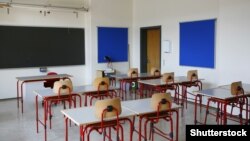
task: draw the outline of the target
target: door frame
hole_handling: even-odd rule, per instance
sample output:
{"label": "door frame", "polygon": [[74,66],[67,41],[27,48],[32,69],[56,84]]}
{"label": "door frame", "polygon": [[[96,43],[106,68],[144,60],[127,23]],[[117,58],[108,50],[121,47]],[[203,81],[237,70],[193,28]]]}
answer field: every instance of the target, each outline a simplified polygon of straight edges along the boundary
{"label": "door frame", "polygon": [[140,29],[140,72],[143,73],[147,72],[147,59],[144,58],[147,58],[147,31],[151,29],[159,29],[160,31],[160,54],[159,58],[160,56],[159,60],[160,68],[158,69],[161,69],[161,27],[160,25],[158,26],[142,27]]}

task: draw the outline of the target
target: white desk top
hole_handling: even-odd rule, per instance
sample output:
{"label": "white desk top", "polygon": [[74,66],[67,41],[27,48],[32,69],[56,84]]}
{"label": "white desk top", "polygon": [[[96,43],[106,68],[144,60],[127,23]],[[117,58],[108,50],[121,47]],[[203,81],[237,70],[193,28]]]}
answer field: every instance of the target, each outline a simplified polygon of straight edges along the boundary
{"label": "white desk top", "polygon": [[223,88],[217,87],[218,88],[204,89],[206,90],[196,91],[193,93],[198,94],[205,96],[212,97],[224,100],[235,97],[235,96],[231,94],[231,90]]}
{"label": "white desk top", "polygon": [[[146,114],[155,113],[156,111],[151,108],[150,99],[151,98],[147,98],[145,99],[134,100],[126,101],[122,101],[122,107],[132,111],[136,113],[137,115],[141,115]],[[177,109],[182,107],[174,103],[172,103],[172,108],[170,109]]]}
{"label": "white desk top", "polygon": [[59,78],[73,77],[71,75],[65,74],[58,74],[56,75],[46,75],[32,76],[18,77],[16,77],[17,80],[21,81],[25,81],[40,80],[45,80]]}
{"label": "white desk top", "polygon": [[[250,84],[243,83],[242,86],[244,90],[244,92],[250,94]],[[219,86],[219,88],[221,88],[231,90],[231,85],[222,85],[224,86]]]}
{"label": "white desk top", "polygon": [[[132,78],[130,77],[126,74],[117,74],[115,75],[111,75],[111,76],[116,78],[119,79],[128,79]],[[141,78],[154,77],[154,76],[148,73],[140,73],[139,72],[138,77],[133,77],[136,78]]]}
{"label": "white desk top", "polygon": [[[76,124],[79,126],[82,125],[92,124],[96,123],[100,123],[101,119],[99,119],[95,116],[94,112],[94,108],[93,106],[91,107],[86,107],[71,109],[63,110],[61,111],[62,113]],[[122,112],[119,116],[120,118],[124,118],[133,116],[137,115],[135,113],[127,109],[122,107]],[[109,118],[105,120],[107,121],[108,120],[116,119],[114,118]]]}
{"label": "white desk top", "polygon": [[[162,81],[162,79],[160,78],[156,79],[142,80],[137,81],[140,83],[141,83],[153,86],[159,86],[166,85],[166,82]],[[176,76],[178,77],[174,77],[174,83],[177,83],[190,82],[190,80],[188,80],[186,76]],[[200,79],[198,80],[202,80],[204,79]]]}
{"label": "white desk top", "polygon": [[[73,91],[72,93],[82,94],[84,93],[93,92],[97,92],[97,88],[96,88],[92,85],[86,85],[82,86],[75,86],[73,87]],[[57,94],[54,93],[53,90],[48,88],[48,89],[35,90],[34,93],[40,97],[42,98],[45,97],[57,95]],[[109,90],[113,90],[120,89],[112,86],[111,86],[110,85]]]}
{"label": "white desk top", "polygon": [[148,85],[157,86],[166,85],[166,83],[164,80],[163,82],[161,78],[157,78],[159,79],[153,79],[143,80],[139,80],[138,83],[147,84]]}

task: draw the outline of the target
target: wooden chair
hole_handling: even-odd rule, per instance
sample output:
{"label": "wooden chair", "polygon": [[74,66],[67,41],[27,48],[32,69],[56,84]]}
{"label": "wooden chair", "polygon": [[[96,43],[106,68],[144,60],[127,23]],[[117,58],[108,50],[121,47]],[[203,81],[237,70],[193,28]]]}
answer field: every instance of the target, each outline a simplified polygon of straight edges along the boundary
{"label": "wooden chair", "polygon": [[85,105],[87,105],[87,100],[89,96],[90,98],[90,105],[92,105],[93,99],[97,99],[101,100],[105,98],[103,97],[108,97],[112,98],[113,96],[113,91],[112,94],[109,90],[109,78],[105,77],[98,77],[94,80],[93,85],[97,90],[97,92],[85,94]]}
{"label": "wooden chair", "polygon": [[[242,113],[243,111],[241,110],[245,109],[242,107],[246,104],[247,106],[248,104],[246,100],[248,100],[244,98],[246,97],[242,98],[237,98],[231,103],[232,108],[231,109],[231,115],[233,114],[233,110],[235,107],[239,109],[240,110],[239,117],[240,118],[242,118]],[[244,95],[245,91],[244,93],[244,90],[242,86],[242,82],[240,81],[236,81],[238,82],[232,82],[231,85],[231,94],[236,96],[237,97],[240,95]]]}
{"label": "wooden chair", "polygon": [[76,98],[79,98],[79,105],[81,108],[81,96],[78,94],[72,93],[72,83],[70,79],[62,79],[60,80],[55,82],[54,84],[53,91],[55,94],[56,95],[46,95],[41,98],[43,98],[44,106],[44,113],[43,120],[39,119],[38,102],[38,95],[36,95],[36,126],[37,134],[39,131],[39,122],[44,128],[45,140],[47,140],[47,121],[49,116],[49,127],[51,130],[52,126],[52,104],[62,102],[64,105],[64,109],[66,108],[65,103],[66,102],[70,103],[69,104],[69,108],[71,108],[73,102],[75,108],[76,106]]}
{"label": "wooden chair", "polygon": [[128,71],[127,75],[131,78],[135,78],[138,77],[138,68],[130,68]]}
{"label": "wooden chair", "polygon": [[[155,141],[154,140],[154,134],[157,134],[164,138],[171,140],[173,140],[173,124],[172,113],[168,111],[170,111],[172,103],[171,94],[169,93],[156,93],[152,95],[151,102],[151,108],[155,110],[155,113],[145,115],[144,118],[146,119],[144,123],[144,136],[147,141],[148,136],[147,135],[147,126],[149,122],[150,124],[150,133],[149,140]],[[169,122],[170,126],[170,133],[166,133],[166,131],[163,131],[155,126],[155,124],[159,123],[161,121],[159,120]]]}
{"label": "wooden chair", "polygon": [[160,70],[158,68],[154,67],[152,67],[150,71],[150,74],[153,76],[160,76],[161,74]]}
{"label": "wooden chair", "polygon": [[175,94],[175,98],[174,100],[178,102],[179,98],[179,89],[178,85],[174,83],[174,72],[170,72],[168,73],[164,73],[162,76],[161,80],[167,84],[164,86],[160,86],[156,88],[156,92],[165,93],[166,93],[167,90],[173,90]]}
{"label": "wooden chair", "polygon": [[[199,89],[197,90],[202,90],[202,82],[199,80],[198,75],[198,71],[196,70],[189,70],[187,73],[187,77],[188,81],[181,84],[180,84],[182,87],[182,92],[181,97],[182,97],[181,101],[182,100],[181,104],[184,105],[185,102],[186,104],[186,109],[187,107],[187,101],[188,97],[187,94],[189,94],[193,96],[196,96],[193,94],[188,92],[187,89],[188,88],[195,87]],[[188,98],[191,99],[193,98]]]}
{"label": "wooden chair", "polygon": [[126,85],[124,85],[124,89],[123,89],[125,92],[125,98],[126,100],[126,95],[127,91],[126,90],[128,84],[130,96],[133,92],[134,90],[135,96],[137,92],[137,88],[133,89],[132,87],[133,85],[138,86],[137,84],[138,80],[138,68],[130,68],[127,73],[127,76],[130,78],[123,81],[125,82],[121,83]]}
{"label": "wooden chair", "polygon": [[231,86],[230,90],[231,88],[231,93],[232,95],[236,95],[236,96],[240,94],[244,94],[244,90],[242,86],[242,82],[240,81],[236,81],[238,82],[233,82],[232,81]]}
{"label": "wooden chair", "polygon": [[[84,133],[87,133],[87,141],[91,140],[90,139],[90,135],[92,131],[95,131],[101,135],[103,135],[103,140],[105,141],[106,138],[108,138],[108,140],[112,140],[111,137],[112,137],[111,134],[112,128],[116,133],[116,137],[117,141],[123,141],[124,139],[123,128],[121,124],[120,123],[119,115],[120,115],[122,111],[121,107],[121,103],[119,98],[116,98],[112,99],[98,100],[95,104],[94,108],[95,110],[95,114],[98,119],[100,119],[100,123],[92,124],[88,125],[81,131],[82,133],[81,134],[82,136],[86,134]],[[109,118],[109,119],[112,118],[112,120],[105,120]]]}
{"label": "wooden chair", "polygon": [[[69,79],[60,79],[59,81],[55,81],[54,85],[53,86],[53,91],[56,95],[53,97],[47,98],[47,103],[50,122],[50,128],[51,128],[52,110],[52,106],[53,104],[57,104],[61,102],[63,103],[64,110],[65,108],[66,110],[66,106],[65,102],[68,102],[68,107],[71,108],[73,102],[75,108],[76,106],[76,100],[75,98],[76,96],[81,97],[78,95],[72,94],[73,88],[73,84],[71,80]],[[81,108],[81,104],[80,102],[80,106]],[[80,101],[81,103],[81,100]]]}

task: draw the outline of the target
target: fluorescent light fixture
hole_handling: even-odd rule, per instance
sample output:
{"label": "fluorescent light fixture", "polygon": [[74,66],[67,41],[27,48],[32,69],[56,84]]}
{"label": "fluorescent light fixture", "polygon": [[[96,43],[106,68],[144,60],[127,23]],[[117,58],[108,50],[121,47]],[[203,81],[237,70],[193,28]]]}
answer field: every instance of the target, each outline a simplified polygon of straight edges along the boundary
{"label": "fluorescent light fixture", "polygon": [[48,5],[44,5],[32,4],[16,3],[10,2],[8,3],[0,3],[0,8],[3,7],[10,7],[25,8],[36,8],[34,9],[41,8],[45,8],[51,10],[60,10],[73,11],[77,11],[88,12],[89,9],[84,7],[78,7],[80,8],[72,7],[56,6]]}

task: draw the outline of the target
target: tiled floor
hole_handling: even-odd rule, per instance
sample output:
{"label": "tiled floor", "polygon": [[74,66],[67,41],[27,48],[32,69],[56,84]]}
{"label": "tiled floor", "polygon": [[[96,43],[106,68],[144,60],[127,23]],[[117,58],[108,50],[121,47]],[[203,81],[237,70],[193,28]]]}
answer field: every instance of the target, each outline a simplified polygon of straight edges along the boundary
{"label": "tiled floor", "polygon": [[[23,114],[18,111],[17,106],[16,99],[12,99],[8,100],[0,100],[0,140],[3,141],[16,141],[14,140],[23,141],[44,141],[44,129],[40,124],[39,129],[40,129],[39,133],[36,133],[35,110],[35,104],[32,102],[26,102],[24,106],[24,112]],[[64,118],[60,111],[63,108],[61,104],[53,107],[52,129],[48,129],[48,136],[47,141],[65,141],[65,135]],[[183,116],[180,109],[179,124],[179,141],[185,141],[186,132],[185,130],[187,124],[194,124],[194,107],[192,103],[189,103],[187,109],[184,108]],[[79,141],[79,127],[72,125],[69,129],[69,141]],[[91,141],[98,141],[102,139],[102,136],[94,132],[91,136]],[[128,139],[129,133],[129,127],[127,123],[124,123],[125,141],[129,140]],[[169,129],[169,125],[162,121],[157,127]],[[133,140],[136,141],[138,140],[138,134],[134,132],[133,136]],[[215,123],[215,119],[213,118],[208,120],[208,123]],[[155,140],[158,141],[165,140],[160,137],[156,136]],[[42,116],[42,108],[40,103],[40,112],[39,116]],[[138,129],[138,125],[137,120],[135,124],[135,129]],[[84,119],[84,117],[89,115],[82,115]],[[202,112],[204,114],[204,108]]]}

